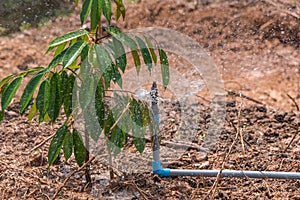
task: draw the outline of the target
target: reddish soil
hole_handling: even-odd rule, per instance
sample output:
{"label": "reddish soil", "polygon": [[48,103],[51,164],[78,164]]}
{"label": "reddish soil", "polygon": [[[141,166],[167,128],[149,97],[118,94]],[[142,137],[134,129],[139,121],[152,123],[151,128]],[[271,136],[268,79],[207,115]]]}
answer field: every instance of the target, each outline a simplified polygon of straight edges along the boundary
{"label": "reddish soil", "polygon": [[[300,149],[299,120],[300,85],[299,80],[300,70],[300,2],[287,0],[241,1],[218,1],[214,3],[207,1],[195,8],[192,3],[182,0],[142,1],[132,4],[128,3],[128,12],[126,21],[118,24],[124,31],[140,27],[156,26],[165,27],[184,33],[199,42],[212,57],[221,74],[228,92],[226,103],[226,123],[216,147],[206,155],[193,148],[189,148],[186,153],[170,164],[169,167],[197,169],[221,169],[224,156],[228,155],[224,165],[224,169],[291,171],[296,172],[300,170]],[[92,163],[91,171],[93,182],[92,190],[85,187],[84,172],[80,171],[70,178],[58,195],[57,199],[202,199],[206,198],[217,199],[300,199],[300,187],[298,180],[280,180],[239,178],[221,178],[215,190],[212,188],[217,178],[193,177],[161,178],[149,172],[142,174],[117,171],[118,177],[109,183],[107,167],[96,158]],[[68,163],[61,162],[48,168],[47,161],[47,151],[49,141],[35,151],[29,151],[53,134],[57,127],[48,124],[28,123],[26,116],[20,116],[18,112],[18,103],[14,103],[5,114],[7,118],[1,123],[0,136],[0,199],[51,199],[57,188],[71,172],[78,169],[73,157]],[[57,36],[80,27],[78,12],[68,16],[56,18],[46,27],[39,29],[31,29],[5,37],[0,37],[0,79],[12,73],[17,73],[29,67],[48,64],[52,56],[44,54],[48,43]],[[209,102],[199,99],[201,112],[198,122],[198,140],[193,141],[195,145],[201,145],[201,139],[210,121],[209,112]],[[169,140],[169,132],[174,128],[171,119],[162,128],[163,140]],[[171,107],[167,116],[175,121],[176,115],[170,113],[174,112]],[[296,136],[289,148],[285,149],[296,134]],[[231,144],[232,148],[228,154]]]}

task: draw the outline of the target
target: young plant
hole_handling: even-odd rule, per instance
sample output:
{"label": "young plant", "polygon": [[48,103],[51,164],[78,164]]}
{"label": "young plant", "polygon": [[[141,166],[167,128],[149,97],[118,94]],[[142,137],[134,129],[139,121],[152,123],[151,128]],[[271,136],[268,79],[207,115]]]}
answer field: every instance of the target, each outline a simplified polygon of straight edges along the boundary
{"label": "young plant", "polygon": [[[112,2],[115,2],[115,18],[117,22],[121,16],[125,19],[126,10],[122,0],[84,0],[80,15],[82,26],[90,15],[90,31],[82,29],[70,32],[54,39],[49,45],[46,54],[53,50],[55,55],[47,67],[40,66],[27,70],[19,74],[13,74],[0,81],[1,104],[0,121],[5,117],[5,111],[11,102],[24,78],[28,76],[33,76],[25,88],[20,100],[20,113],[24,114],[29,108],[28,121],[32,121],[36,115],[39,122],[50,122],[54,124],[60,116],[65,116],[59,119],[64,119],[63,125],[58,129],[51,142],[48,152],[48,161],[49,165],[53,164],[62,150],[67,161],[73,153],[77,163],[80,167],[88,160],[89,154],[88,147],[90,137],[96,142],[101,134],[105,134],[109,150],[117,154],[125,144],[130,132],[133,138],[133,143],[138,151],[142,153],[145,147],[145,127],[152,123],[151,114],[147,104],[141,101],[130,93],[126,93],[122,90],[114,91],[114,103],[109,103],[113,86],[117,85],[122,88],[122,74],[126,71],[127,63],[126,48],[131,54],[138,74],[141,67],[141,60],[143,60],[150,73],[152,68],[159,58],[162,69],[163,85],[167,87],[169,80],[169,69],[167,56],[163,49],[154,50],[153,41],[145,35],[139,36],[128,35],[111,24],[112,18]],[[76,118],[83,116],[84,130],[79,130],[75,125]],[[106,21],[105,26],[101,23],[102,15]]]}

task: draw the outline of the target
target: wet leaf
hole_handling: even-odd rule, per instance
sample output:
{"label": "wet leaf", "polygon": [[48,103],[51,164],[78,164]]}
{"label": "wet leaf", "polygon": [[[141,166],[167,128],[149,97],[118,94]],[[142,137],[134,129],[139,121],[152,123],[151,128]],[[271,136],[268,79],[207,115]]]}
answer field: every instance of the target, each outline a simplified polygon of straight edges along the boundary
{"label": "wet leaf", "polygon": [[86,150],[84,145],[80,134],[78,130],[77,129],[73,129],[73,141],[74,151],[75,159],[78,165],[81,166],[84,164],[86,156]]}
{"label": "wet leaf", "polygon": [[1,102],[2,110],[3,113],[5,109],[6,109],[11,102],[23,79],[24,78],[20,76],[16,78],[10,83],[8,85],[4,90],[2,94]]}
{"label": "wet leaf", "polygon": [[146,42],[150,52],[153,60],[156,65],[157,61],[157,57],[153,47],[153,44],[152,44],[150,39],[148,37],[144,36]]}
{"label": "wet leaf", "polygon": [[81,25],[83,25],[86,20],[89,13],[91,9],[92,1],[94,0],[84,0],[83,3],[80,15]]}
{"label": "wet leaf", "polygon": [[145,137],[145,129],[141,127],[137,126],[133,126],[132,132],[133,134],[133,142],[137,150],[141,153],[144,151],[146,142]]}
{"label": "wet leaf", "polygon": [[73,136],[71,132],[69,132],[71,131],[67,129],[65,132],[65,135],[63,143],[63,148],[64,156],[66,160],[66,161],[71,157],[73,149]]}
{"label": "wet leaf", "polygon": [[160,49],[159,48],[159,52],[161,68],[163,84],[164,88],[166,89],[168,84],[169,84],[170,75],[169,72],[169,65],[167,56],[164,50]]}
{"label": "wet leaf", "polygon": [[97,142],[102,131],[102,128],[101,128],[99,123],[97,119],[97,116],[95,112],[95,107],[93,106],[89,106],[83,111],[85,123],[85,127],[86,131],[91,137],[95,142]]}
{"label": "wet leaf", "polygon": [[67,127],[65,124],[58,129],[51,142],[48,151],[48,163],[49,165],[53,164],[53,163],[57,158],[63,145],[63,140],[64,142],[65,135],[67,128]]}
{"label": "wet leaf", "polygon": [[113,53],[115,60],[116,58],[116,65],[120,68],[123,73],[124,73],[127,63],[126,55],[125,50],[122,43],[115,38],[113,38],[112,43],[113,46],[112,46],[114,53],[114,55]]}
{"label": "wet leaf", "polygon": [[114,124],[115,122],[112,110],[107,110],[109,111],[105,111],[109,114],[108,115],[105,122],[106,122],[105,125],[105,134],[107,137],[111,128]]}
{"label": "wet leaf", "polygon": [[85,79],[82,81],[81,86],[79,92],[79,101],[80,105],[83,110],[89,105],[92,100],[94,96],[94,93],[95,87],[93,74],[89,74],[89,76]]}
{"label": "wet leaf", "polygon": [[66,34],[59,37],[58,37],[52,41],[50,43],[48,47],[48,49],[46,53],[47,53],[53,49],[54,48],[64,43],[80,37],[89,33],[85,30],[78,30],[76,31],[70,32]]}
{"label": "wet leaf", "polygon": [[91,10],[91,29],[93,32],[97,28],[99,20],[100,20],[102,9],[102,0],[93,0]]}
{"label": "wet leaf", "polygon": [[140,103],[139,103],[134,99],[132,99],[130,103],[130,111],[131,117],[133,121],[134,122],[135,122],[137,126],[141,126],[143,125],[142,123],[142,119],[143,119],[141,107]]}
{"label": "wet leaf", "polygon": [[132,121],[134,122],[132,126],[133,142],[135,146],[140,153],[142,153],[145,147],[145,142],[146,144],[145,137],[145,129],[143,126],[143,114],[141,109],[141,105],[134,99],[132,99],[131,102],[130,109],[130,113]]}
{"label": "wet leaf", "polygon": [[20,104],[20,113],[23,114],[26,109],[29,105],[30,101],[32,100],[33,94],[37,87],[44,75],[45,74],[41,73],[36,75],[28,82],[28,83],[24,90],[24,91],[21,97]]}
{"label": "wet leaf", "polygon": [[119,153],[120,153],[121,149],[124,145],[126,140],[126,135],[128,135],[117,126],[112,130],[111,135],[109,139],[110,143],[109,146],[110,146],[115,156]]}
{"label": "wet leaf", "polygon": [[107,50],[103,47],[99,45],[95,45],[95,48],[94,48],[96,52],[97,58],[99,65],[99,69],[101,73],[101,74],[104,78],[107,85],[108,87],[111,81],[113,77],[112,78],[113,68],[113,63],[111,58]]}
{"label": "wet leaf", "polygon": [[72,101],[73,89],[75,82],[76,78],[75,75],[71,74],[70,74],[68,78],[68,81],[66,86],[64,86],[64,96],[63,100],[64,110],[67,117],[69,117],[72,112]]}
{"label": "wet leaf", "polygon": [[118,84],[120,87],[121,89],[122,87],[122,77],[116,65],[113,64],[112,67],[113,71],[112,72],[112,78],[113,82]]}
{"label": "wet leaf", "polygon": [[86,43],[82,41],[77,41],[69,47],[64,56],[62,62],[63,60],[63,67],[64,69],[70,66],[78,57],[81,53],[83,49],[87,46],[87,43]]}
{"label": "wet leaf", "polygon": [[61,91],[61,79],[58,73],[54,73],[50,80],[50,94],[48,112],[49,116],[52,122],[53,124],[59,115],[62,103],[62,99],[60,89]]}
{"label": "wet leaf", "polygon": [[41,83],[39,90],[36,100],[37,109],[39,112],[39,120],[40,122],[44,120],[44,117],[47,112],[49,104],[50,92],[50,84],[48,78]]}
{"label": "wet leaf", "polygon": [[111,0],[102,0],[102,7],[103,13],[108,22],[109,25],[111,21],[112,11],[112,7]]}
{"label": "wet leaf", "polygon": [[151,72],[152,68],[152,61],[150,53],[146,45],[142,39],[140,37],[136,36],[135,37],[136,39],[140,48],[140,50],[142,54],[143,59],[145,64],[147,65],[149,72]]}
{"label": "wet leaf", "polygon": [[95,94],[95,107],[97,118],[99,123],[102,128],[104,127],[105,111],[105,107],[103,101],[104,92],[104,88],[102,83],[101,80],[99,80],[97,86]]}
{"label": "wet leaf", "polygon": [[123,32],[119,29],[111,27],[108,27],[104,29],[107,31],[107,32],[118,40],[123,44],[124,44],[132,50],[136,50],[138,49],[137,46],[136,42],[125,33]]}
{"label": "wet leaf", "polygon": [[68,73],[66,71],[62,71],[60,77],[61,75],[61,95],[63,99],[64,97],[65,92],[68,82]]}

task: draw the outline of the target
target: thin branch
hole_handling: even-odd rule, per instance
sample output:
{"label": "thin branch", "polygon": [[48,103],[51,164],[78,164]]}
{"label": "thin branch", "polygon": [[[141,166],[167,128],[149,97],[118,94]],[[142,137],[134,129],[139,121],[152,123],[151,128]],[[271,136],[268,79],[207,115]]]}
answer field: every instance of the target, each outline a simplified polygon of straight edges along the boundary
{"label": "thin branch", "polygon": [[126,90],[113,90],[107,89],[103,91],[114,92],[120,92],[129,93],[134,95],[136,93]]}
{"label": "thin branch", "polygon": [[58,194],[61,190],[66,184],[69,179],[76,173],[82,170],[88,165],[95,159],[95,156],[93,156],[90,160],[86,162],[78,169],[69,174],[60,186],[57,188],[55,193],[52,199],[54,200],[57,196]]}
{"label": "thin branch", "polygon": [[292,97],[287,93],[287,95],[292,101],[296,107],[296,108],[299,113],[300,110],[298,105],[294,98]]}
{"label": "thin branch", "polygon": [[46,138],[46,139],[36,146],[31,149],[30,151],[22,153],[24,155],[28,155],[32,152],[44,145],[47,141],[54,137],[54,136],[56,133],[57,132],[54,133],[50,136]]}
{"label": "thin branch", "polygon": [[286,147],[283,152],[285,153],[290,146],[293,142],[299,133],[299,126],[297,126],[297,130],[293,137],[289,143]]}
{"label": "thin branch", "polygon": [[255,102],[255,103],[263,105],[263,103],[259,101],[245,95],[241,93],[237,93],[237,92],[231,90],[227,90],[228,94],[228,95],[232,95],[237,97],[241,97],[248,100]]}

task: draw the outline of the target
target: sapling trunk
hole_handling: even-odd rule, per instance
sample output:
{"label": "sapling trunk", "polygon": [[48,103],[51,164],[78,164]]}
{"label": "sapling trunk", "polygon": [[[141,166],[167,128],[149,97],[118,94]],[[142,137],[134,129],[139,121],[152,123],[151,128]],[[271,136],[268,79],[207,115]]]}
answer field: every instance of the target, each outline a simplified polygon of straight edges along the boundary
{"label": "sapling trunk", "polygon": [[[90,145],[89,136],[87,132],[85,132],[85,147],[86,155],[85,162],[88,162],[90,158],[89,149],[90,149]],[[87,184],[87,187],[91,187],[91,184],[92,180],[91,182],[90,168],[90,164],[88,164],[85,169],[85,176]]]}

